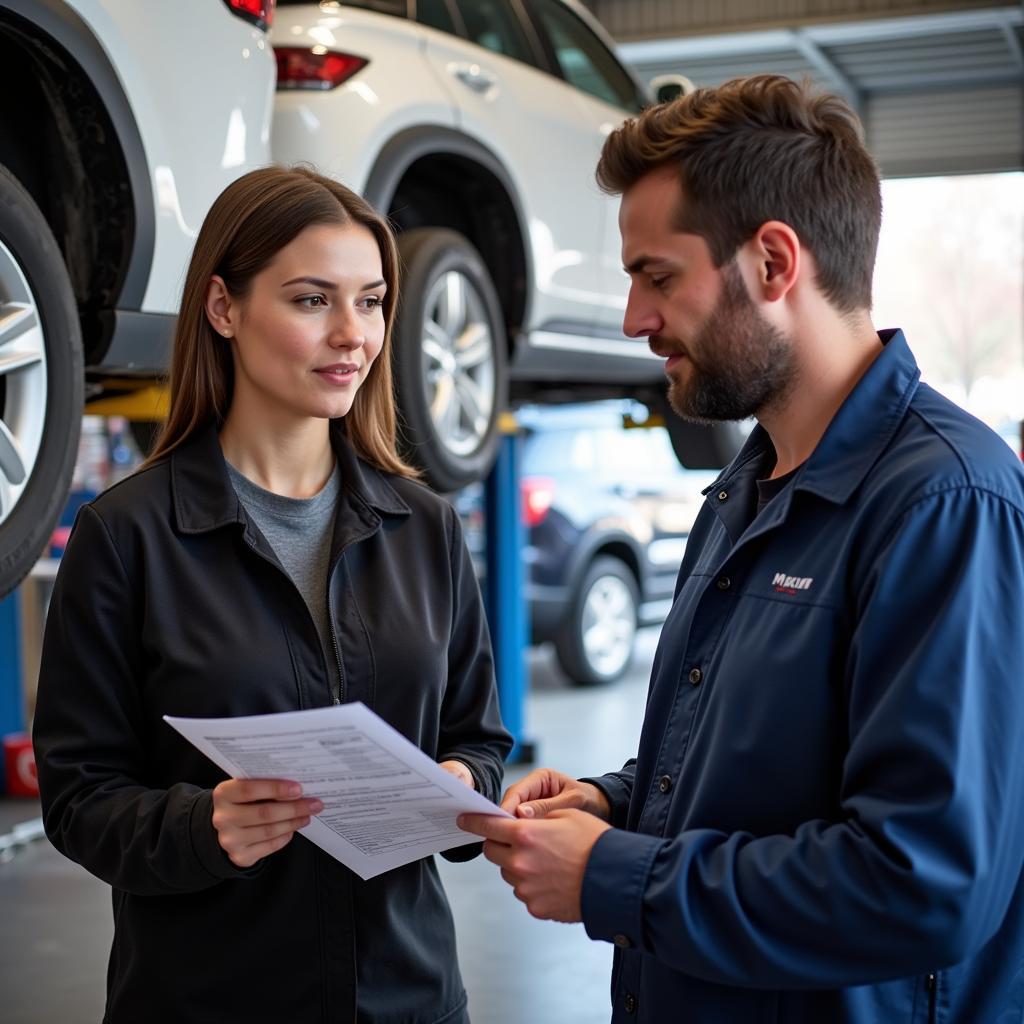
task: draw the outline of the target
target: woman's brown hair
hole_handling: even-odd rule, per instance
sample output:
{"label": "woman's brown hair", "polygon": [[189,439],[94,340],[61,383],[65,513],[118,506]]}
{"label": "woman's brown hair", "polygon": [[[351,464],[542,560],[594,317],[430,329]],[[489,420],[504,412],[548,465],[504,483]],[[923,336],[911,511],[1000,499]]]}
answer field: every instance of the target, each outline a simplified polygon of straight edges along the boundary
{"label": "woman's brown hair", "polygon": [[309,226],[361,224],[373,234],[379,246],[386,289],[383,306],[386,329],[383,346],[344,419],[344,432],[357,455],[380,469],[412,478],[418,474],[399,457],[396,448],[396,420],[391,367],[391,338],[398,298],[398,256],[393,234],[385,221],[365,200],[340,183],[302,167],[289,168],[271,166],[248,173],[228,186],[213,203],[199,232],[187,274],[176,325],[169,377],[170,412],[144,467],[168,454],[210,423],[222,425],[232,401],[234,373],[230,345],[212,328],[205,310],[206,289],[213,274],[221,276],[231,296],[245,298],[254,277],[272,261],[276,254]]}

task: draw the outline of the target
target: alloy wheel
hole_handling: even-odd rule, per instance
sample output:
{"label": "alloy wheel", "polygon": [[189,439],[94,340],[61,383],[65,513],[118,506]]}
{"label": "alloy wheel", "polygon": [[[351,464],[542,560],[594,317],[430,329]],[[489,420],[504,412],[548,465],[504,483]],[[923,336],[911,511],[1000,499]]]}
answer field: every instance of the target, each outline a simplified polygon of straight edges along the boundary
{"label": "alloy wheel", "polygon": [[632,593],[621,578],[611,575],[603,575],[596,579],[586,595],[582,610],[582,644],[588,662],[600,676],[613,677],[619,673],[631,656],[636,630],[636,613]]}
{"label": "alloy wheel", "polygon": [[447,271],[439,276],[430,289],[425,305],[422,346],[424,379],[431,418],[440,442],[455,455],[463,456],[478,450],[487,435],[494,410],[495,379],[494,344],[484,302],[470,279],[458,271]]}
{"label": "alloy wheel", "polygon": [[47,372],[46,351],[39,308],[26,278],[13,253],[0,241],[0,525],[11,515],[31,476],[40,452],[47,408]]}

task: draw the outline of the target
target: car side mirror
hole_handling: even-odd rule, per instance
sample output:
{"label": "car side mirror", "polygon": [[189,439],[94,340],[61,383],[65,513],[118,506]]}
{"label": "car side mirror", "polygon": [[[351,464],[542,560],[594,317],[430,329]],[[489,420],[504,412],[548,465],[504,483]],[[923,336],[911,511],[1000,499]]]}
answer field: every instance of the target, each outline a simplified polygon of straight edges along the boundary
{"label": "car side mirror", "polygon": [[696,87],[692,81],[687,76],[679,74],[666,74],[655,76],[650,82],[650,87],[658,103],[665,103],[695,91]]}

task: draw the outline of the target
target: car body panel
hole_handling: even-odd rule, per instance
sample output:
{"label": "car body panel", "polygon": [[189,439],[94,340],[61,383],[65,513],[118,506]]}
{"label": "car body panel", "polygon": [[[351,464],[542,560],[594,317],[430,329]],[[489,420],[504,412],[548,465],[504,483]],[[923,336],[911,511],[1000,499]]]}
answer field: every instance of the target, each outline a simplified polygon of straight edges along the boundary
{"label": "car body panel", "polygon": [[[433,128],[437,153],[448,153],[453,133],[488,154],[520,217],[520,230],[526,242],[527,295],[521,319],[512,319],[509,371],[517,395],[541,396],[530,384],[600,385],[606,393],[620,393],[633,384],[659,387],[663,381],[660,363],[644,345],[623,337],[621,327],[624,274],[619,263],[617,200],[600,192],[593,173],[606,135],[631,111],[609,104],[569,83],[550,67],[551,53],[537,21],[518,0],[510,5],[530,46],[529,59],[516,59],[465,38],[399,16],[347,5],[289,4],[279,7],[270,38],[275,46],[322,47],[367,58],[369,63],[341,86],[328,90],[278,90],[273,127],[273,157],[282,162],[307,161],[367,196],[385,212],[398,182],[390,166],[380,172],[380,160],[395,140],[416,132],[419,156],[427,154]],[[585,9],[561,0],[611,54],[612,42]],[[450,201],[459,195],[459,183],[453,180]]]}
{"label": "car body panel", "polygon": [[[155,242],[141,312],[173,314],[177,310],[186,267],[198,229],[212,201],[235,177],[270,160],[270,123],[276,74],[273,56],[264,33],[231,13],[223,3],[206,0],[141,4],[131,0],[68,0],[109,56],[133,112],[147,160],[155,220]],[[189,54],[187,70],[182,69],[182,54]]]}
{"label": "car body panel", "polygon": [[282,162],[306,161],[360,193],[368,191],[370,173],[385,145],[408,129],[436,127],[455,130],[458,126],[454,100],[425,56],[428,35],[434,31],[401,19],[350,8],[323,11],[314,4],[278,8],[270,39],[276,46],[318,46],[363,57],[370,63],[348,81],[329,91],[279,90],[273,117],[273,148],[275,158]]}

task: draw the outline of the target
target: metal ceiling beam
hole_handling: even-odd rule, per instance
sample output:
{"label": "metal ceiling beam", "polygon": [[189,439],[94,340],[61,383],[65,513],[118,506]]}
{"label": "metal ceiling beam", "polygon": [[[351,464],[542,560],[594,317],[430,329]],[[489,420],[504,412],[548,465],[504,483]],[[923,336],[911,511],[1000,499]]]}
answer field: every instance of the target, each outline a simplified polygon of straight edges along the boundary
{"label": "metal ceiling beam", "polygon": [[859,89],[814,40],[806,29],[795,29],[789,33],[792,40],[792,46],[831,83],[835,90],[841,92],[854,109],[859,111],[862,106],[862,97]]}
{"label": "metal ceiling beam", "polygon": [[1020,70],[1024,71],[1024,52],[1014,24],[1010,18],[1005,18],[1001,27],[1009,49],[1015,64]]}
{"label": "metal ceiling beam", "polygon": [[1015,7],[989,8],[940,14],[887,18],[832,24],[807,25],[795,30],[791,28],[697,36],[684,36],[619,43],[618,50],[631,64],[640,65],[748,53],[768,53],[794,49],[793,32],[798,31],[820,48],[850,43],[917,38],[934,34],[952,34],[990,29],[998,30],[1007,37],[1009,45],[1020,47],[1013,29],[1024,25],[1024,12],[1019,5]]}
{"label": "metal ceiling beam", "polygon": [[588,5],[619,42],[630,42],[676,35],[687,36],[770,30],[777,27],[784,28],[855,24],[864,21],[912,21],[939,17],[1012,10],[1020,5],[1009,0],[845,0],[731,0],[724,4],[695,3],[679,0],[588,0]]}

